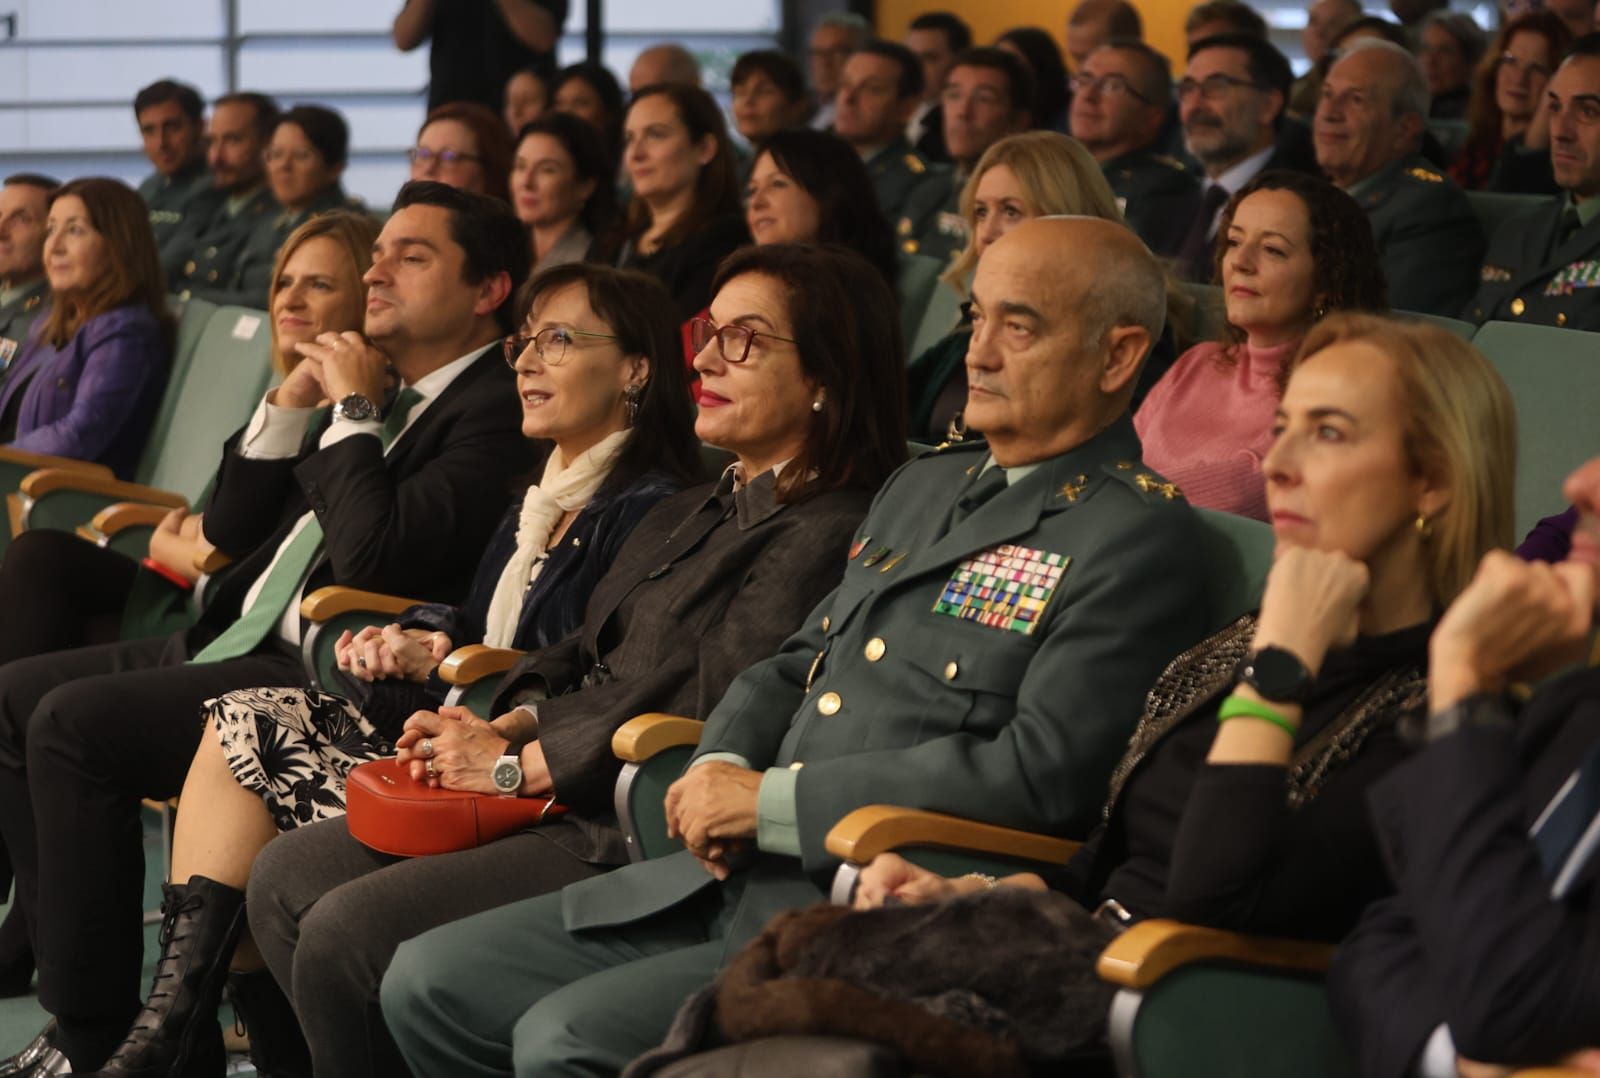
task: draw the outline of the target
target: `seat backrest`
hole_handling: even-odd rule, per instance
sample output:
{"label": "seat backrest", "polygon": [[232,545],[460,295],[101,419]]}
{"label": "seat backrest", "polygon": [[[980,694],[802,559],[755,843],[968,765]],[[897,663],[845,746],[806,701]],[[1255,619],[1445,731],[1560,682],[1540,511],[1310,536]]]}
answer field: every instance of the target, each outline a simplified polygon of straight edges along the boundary
{"label": "seat backrest", "polygon": [[1492,240],[1496,232],[1505,222],[1546,202],[1552,196],[1480,191],[1466,191],[1467,197],[1487,239]]}
{"label": "seat backrest", "polygon": [[1213,629],[1225,626],[1258,606],[1268,572],[1272,565],[1275,540],[1271,527],[1261,521],[1215,510],[1199,508],[1200,532],[1211,607],[1209,620]]}
{"label": "seat backrest", "polygon": [[1468,126],[1465,120],[1441,119],[1429,119],[1428,130],[1434,136],[1445,156],[1446,161],[1453,160],[1459,152],[1466,139],[1468,132]]}
{"label": "seat backrest", "polygon": [[1394,315],[1401,320],[1428,323],[1444,329],[1467,341],[1471,341],[1478,328],[1470,322],[1450,317],[1422,312],[1402,311],[1393,311]]}
{"label": "seat backrest", "polygon": [[167,395],[172,406],[159,444],[152,432],[152,444],[158,449],[142,482],[183,495],[195,503],[217,468],[224,440],[247,421],[271,378],[269,321],[266,312],[228,305],[213,310],[197,343],[194,357],[180,380],[175,370]]}
{"label": "seat backrest", "polygon": [[917,327],[909,342],[908,360],[919,356],[957,328],[960,318],[961,294],[944,282],[938,281],[928,297]]}
{"label": "seat backrest", "polygon": [[1515,502],[1517,537],[1524,536],[1540,518],[1562,511],[1567,505],[1560,488],[1566,475],[1600,450],[1600,334],[1561,328],[1492,321],[1479,328],[1472,341],[1503,377],[1516,404],[1518,435]]}
{"label": "seat backrest", "polygon": [[1216,285],[1183,282],[1182,288],[1195,301],[1194,341],[1213,341],[1221,339],[1226,322],[1226,309],[1221,287]]}
{"label": "seat backrest", "polygon": [[133,476],[134,481],[149,485],[164,448],[184,382],[191,367],[205,328],[218,306],[204,299],[168,297],[169,310],[177,320],[174,350],[168,372],[166,387],[151,426],[144,449]]}
{"label": "seat backrest", "polygon": [[943,266],[937,260],[923,255],[900,253],[896,255],[897,267],[896,291],[900,307],[903,339],[908,351],[907,361],[916,354],[911,348],[926,309],[939,283],[938,278]]}

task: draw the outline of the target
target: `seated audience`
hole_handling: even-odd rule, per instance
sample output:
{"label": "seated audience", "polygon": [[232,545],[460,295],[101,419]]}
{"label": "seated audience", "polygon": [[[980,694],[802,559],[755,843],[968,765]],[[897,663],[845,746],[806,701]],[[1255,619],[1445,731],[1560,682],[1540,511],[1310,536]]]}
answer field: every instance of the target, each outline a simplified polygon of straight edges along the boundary
{"label": "seated audience", "polygon": [[496,792],[490,774],[504,755],[517,756],[523,796],[556,797],[571,810],[565,816],[474,849],[405,861],[379,854],[355,842],[341,819],[299,827],[264,847],[251,873],[247,905],[252,935],[278,982],[290,993],[311,1048],[315,1072],[351,1078],[405,1074],[376,1007],[379,982],[397,946],[425,929],[607,872],[629,859],[611,804],[619,764],[609,749],[614,730],[637,713],[661,710],[704,717],[742,669],[774,652],[845,570],[846,551],[878,486],[904,458],[898,329],[888,289],[876,272],[847,251],[781,246],[742,250],[723,264],[709,321],[699,322],[697,367],[706,391],[694,429],[701,438],[734,454],[737,462],[715,483],[669,498],[639,524],[591,595],[580,632],[524,656],[499,686],[491,725],[458,709],[412,715],[397,745],[415,777],[452,789]]}
{"label": "seated audience", "polygon": [[276,218],[259,222],[239,254],[225,292],[208,290],[207,296],[214,301],[258,308],[266,307],[278,250],[294,230],[314,215],[336,209],[361,209],[360,205],[346,195],[340,181],[348,156],[349,130],[343,116],[332,110],[313,105],[298,105],[281,114],[265,153],[268,184],[281,211]]}
{"label": "seated audience", "polygon": [[49,196],[42,255],[52,295],[0,388],[0,444],[31,453],[104,463],[122,480],[132,477],[167,382],[173,334],[147,208],[133,191],[117,180],[87,177],[59,187]]}
{"label": "seated audience", "polygon": [[833,132],[856,151],[869,173],[877,207],[886,220],[899,222],[900,234],[910,240],[930,227],[948,190],[948,168],[933,165],[910,146],[904,135],[905,128],[922,95],[922,65],[908,46],[873,38],[854,53],[844,65],[835,102]]}
{"label": "seated audience", "polygon": [[409,153],[411,179],[442,182],[450,186],[509,202],[508,182],[513,146],[501,120],[487,107],[469,102],[451,102],[432,109],[418,133],[416,146]]}
{"label": "seated audience", "polygon": [[211,185],[206,163],[207,151],[203,118],[204,102],[197,90],[186,84],[163,78],[139,90],[132,105],[146,157],[156,171],[139,184],[139,193],[149,208],[150,223],[158,248],[163,251],[182,225],[190,203]]}
{"label": "seated audience", "polygon": [[1462,315],[1470,321],[1508,320],[1600,331],[1600,289],[1589,287],[1600,251],[1600,102],[1600,34],[1583,38],[1549,80],[1547,108],[1550,125],[1552,170],[1563,194],[1550,197],[1545,204],[1505,222],[1492,238],[1482,264],[1480,288]]}
{"label": "seated audience", "polygon": [[663,282],[672,296],[680,322],[704,310],[710,298],[712,279],[722,258],[749,239],[742,217],[735,166],[720,107],[704,90],[679,84],[660,84],[635,95],[626,115],[624,165],[633,188],[623,223],[617,265],[645,271]]}
{"label": "seated audience", "polygon": [[863,47],[872,36],[871,26],[864,17],[853,12],[838,11],[823,16],[814,26],[808,44],[808,74],[812,93],[819,106],[810,123],[816,130],[828,130],[832,124],[834,108],[844,65],[853,53]]}
{"label": "seated audience", "polygon": [[16,173],[6,177],[0,188],[0,373],[2,380],[27,341],[30,327],[49,299],[49,282],[44,267],[44,244],[49,198],[60,185],[52,178],[32,173]]}
{"label": "seated audience", "polygon": [[616,79],[603,64],[583,60],[559,71],[551,83],[551,106],[553,110],[573,114],[593,125],[602,135],[613,158],[621,162],[622,126],[625,109],[624,94]]}
{"label": "seated audience", "polygon": [[1276,141],[1286,104],[1292,76],[1288,62],[1278,50],[1258,36],[1234,33],[1204,39],[1190,48],[1187,72],[1176,88],[1186,151],[1199,162],[1204,174],[1197,209],[1188,222],[1178,253],[1180,271],[1190,280],[1208,280],[1211,272],[1211,253],[1223,209],[1256,175],[1268,169],[1294,167]]}
{"label": "seated audience", "polygon": [[23,658],[0,667],[0,831],[17,877],[16,900],[28,922],[38,964],[40,1004],[56,1018],[48,1041],[79,1073],[99,1068],[123,1039],[139,1007],[143,855],[137,823],[141,799],[176,796],[203,730],[195,719],[203,702],[240,687],[302,685],[300,597],[328,583],[449,602],[466,592],[473,560],[439,556],[440,550],[481,550],[501,517],[509,481],[528,468],[528,447],[497,340],[512,327],[501,309],[526,270],[529,254],[517,222],[503,203],[436,183],[414,181],[403,187],[373,250],[364,334],[328,332],[296,346],[305,359],[285,382],[268,393],[247,427],[230,440],[203,519],[204,538],[236,562],[218,583],[196,625],[186,632]]}
{"label": "seated audience", "polygon": [[181,225],[159,251],[167,289],[185,300],[194,294],[208,299],[213,291],[224,292],[243,249],[258,226],[275,219],[280,211],[265,177],[265,153],[279,115],[277,103],[263,94],[247,92],[222,96],[213,103],[206,140],[211,186],[190,201]]}
{"label": "seated audience", "polygon": [[1198,205],[1198,183],[1179,161],[1160,152],[1161,133],[1172,97],[1172,82],[1166,58],[1140,41],[1117,39],[1091,53],[1072,80],[1070,133],[1091,153],[1102,168],[1128,224],[1156,255],[1168,256],[1177,254]]}
{"label": "seated audience", "polygon": [[1417,52],[1427,83],[1430,96],[1429,118],[1435,120],[1465,120],[1471,100],[1473,72],[1477,69],[1487,46],[1484,32],[1470,16],[1464,13],[1433,12],[1423,21]]}
{"label": "seated audience", "polygon": [[698,88],[703,85],[699,62],[692,53],[678,43],[668,42],[647,47],[638,54],[629,69],[628,86],[630,94],[637,94],[646,87],[664,83],[677,83]]}
{"label": "seated audience", "polygon": [[[1594,838],[1600,830],[1600,672],[1583,666],[1595,612],[1600,463],[1592,461],[1569,478],[1566,491],[1584,518],[1569,560],[1555,566],[1525,563],[1499,551],[1486,556],[1471,584],[1442,616],[1430,642],[1429,716],[1412,729],[1422,749],[1372,789],[1369,802],[1396,894],[1372,906],[1336,955],[1329,977],[1330,996],[1362,1074],[1382,1078],[1499,1075],[1563,1062],[1585,1075],[1600,1069],[1600,868]],[[1514,681],[1537,684],[1530,699],[1508,692]]]}
{"label": "seated audience", "polygon": [[1067,20],[1064,40],[1073,71],[1081,70],[1083,63],[1092,52],[1114,38],[1143,39],[1142,21],[1137,8],[1126,0],[1078,0]]}
{"label": "seated audience", "polygon": [[742,54],[735,63],[730,76],[730,87],[735,131],[754,149],[765,139],[778,132],[805,125],[812,106],[805,84],[805,77],[798,65],[784,53],[774,50],[757,50]]}
{"label": "seated audience", "polygon": [[1359,0],[1315,0],[1307,6],[1306,20],[1300,35],[1302,50],[1310,66],[1304,74],[1295,79],[1290,92],[1288,109],[1291,115],[1308,119],[1315,110],[1321,91],[1321,81],[1332,59],[1333,41],[1346,25],[1362,16],[1362,9]]}
{"label": "seated audience", "polygon": [[392,754],[403,724],[416,710],[440,710],[446,686],[430,676],[453,648],[472,643],[528,649],[550,648],[580,626],[585,606],[636,525],[656,504],[696,479],[699,463],[670,300],[658,283],[642,274],[572,263],[537,276],[519,299],[526,311],[519,334],[505,339],[505,359],[517,371],[525,437],[554,443],[541,477],[508,512],[488,545],[465,604],[413,606],[393,624],[343,633],[335,645],[339,668],[371,686],[364,700],[298,687],[233,691],[205,704],[205,725],[215,736],[202,738],[183,785],[184,817],[173,835],[171,883],[164,890],[170,926],[157,967],[177,983],[157,984],[110,1066],[133,1073],[172,1062],[185,1043],[221,1044],[214,1017],[231,957],[234,1006],[250,1028],[259,1071],[276,1074],[274,1054],[294,1050],[281,1033],[296,1028],[286,1001],[261,966],[233,953],[243,930],[244,891],[255,856],[276,833],[343,814],[346,776],[355,765]]}
{"label": "seated audience", "polygon": [[503,98],[503,112],[508,133],[514,136],[528,124],[539,117],[551,108],[551,93],[545,74],[540,68],[531,66],[515,71],[506,82]]}
{"label": "seated audience", "polygon": [[[1512,401],[1493,370],[1471,347],[1438,328],[1344,315],[1313,331],[1290,379],[1268,468],[1278,553],[1257,613],[1245,616],[1174,661],[1154,684],[1094,833],[1063,868],[1006,877],[942,877],[891,853],[877,856],[861,873],[853,902],[859,911],[890,905],[963,901],[962,935],[1001,940],[1023,918],[1051,929],[1032,948],[1055,947],[1050,970],[1060,983],[1053,1006],[1001,964],[1022,954],[1005,946],[962,963],[960,988],[979,991],[992,1010],[1056,1023],[1053,1060],[1018,1046],[1035,1073],[1061,1073],[1061,1056],[1100,1045],[1114,987],[1094,977],[1093,962],[1106,943],[1143,919],[1165,917],[1237,931],[1335,942],[1356,923],[1367,903],[1391,890],[1364,797],[1373,784],[1398,780],[1408,751],[1400,730],[1427,711],[1428,634],[1438,609],[1466,586],[1477,556],[1510,536],[1512,481],[1501,463],[1514,447]],[[843,915],[813,947],[851,938],[865,952],[907,930],[915,910]],[[904,997],[931,998],[958,985],[939,967],[911,969],[888,953],[880,976]],[[929,1049],[903,1040],[897,1045],[919,1071]],[[762,1015],[728,1014],[742,1025],[770,1024]],[[1411,782],[1412,801],[1437,800]],[[757,1074],[764,1059],[751,1054],[744,1067]]]}
{"label": "seated audience", "polygon": [[923,68],[923,97],[907,125],[905,136],[914,149],[930,162],[948,163],[949,159],[944,143],[941,98],[943,86],[956,55],[972,45],[971,29],[963,19],[947,10],[921,13],[911,20],[904,43],[916,54]]}
{"label": "seated audience", "polygon": [[[1065,835],[1092,828],[1112,765],[1136,720],[1141,693],[1164,661],[1204,631],[1195,517],[1186,503],[1140,487],[1160,481],[1144,470],[1126,410],[1138,369],[1164,319],[1164,279],[1158,263],[1125,227],[1102,220],[1027,221],[993,244],[977,268],[970,419],[989,439],[919,459],[895,474],[863,523],[841,585],[776,655],[745,671],[711,713],[693,761],[666,795],[667,828],[687,849],[425,933],[400,947],[382,985],[383,1012],[413,1071],[424,1074],[611,1072],[661,1037],[684,994],[710,980],[722,960],[776,913],[824,899],[817,884],[837,863],[824,849],[825,834],[846,812],[881,801]],[[1008,556],[1039,569],[1037,596],[1007,600],[961,583]]]}
{"label": "seated audience", "polygon": [[1453,317],[1476,290],[1476,270],[1482,259],[1485,241],[1476,215],[1460,187],[1436,170],[1418,153],[1427,122],[1427,88],[1421,67],[1409,52],[1383,40],[1360,40],[1347,49],[1326,74],[1313,126],[1318,163],[1329,178],[1358,202],[1368,216],[1389,286],[1388,301],[1395,309]]}
{"label": "seated audience", "polygon": [[973,47],[961,52],[953,63],[941,95],[945,142],[953,167],[943,202],[920,231],[909,218],[902,216],[896,226],[897,236],[914,238],[915,247],[902,244],[907,253],[921,253],[947,263],[968,244],[967,222],[960,211],[960,195],[975,165],[989,147],[1007,135],[1028,130],[1033,126],[1031,108],[1035,96],[1029,68],[1012,53],[998,48]]}
{"label": "seated audience", "polygon": [[1190,8],[1183,23],[1186,46],[1192,49],[1195,44],[1208,38],[1226,34],[1241,34],[1258,38],[1264,41],[1269,39],[1268,27],[1263,16],[1250,6],[1237,0],[1206,0]]}
{"label": "seated audience", "polygon": [[1569,32],[1560,19],[1548,11],[1534,10],[1503,24],[1476,76],[1467,113],[1468,135],[1448,172],[1465,190],[1514,190],[1495,175],[1503,160],[1515,160],[1546,92],[1546,83],[1573,43]]}
{"label": "seated audience", "polygon": [[565,263],[585,260],[596,238],[616,224],[614,169],[601,134],[586,122],[570,114],[552,111],[527,125],[520,132],[512,164],[510,184],[514,211],[528,231],[535,273]]}
{"label": "seated audience", "polygon": [[1035,26],[1023,26],[1008,30],[995,39],[995,47],[1012,53],[1026,64],[1032,77],[1034,94],[1030,109],[1033,127],[1063,133],[1067,131],[1068,73],[1059,48],[1046,30]]}
{"label": "seated audience", "polygon": [[1201,343],[1183,354],[1151,390],[1134,418],[1149,464],[1177,485],[1193,504],[1267,521],[1269,487],[1262,464],[1275,439],[1274,421],[1288,367],[1310,329],[1332,311],[1385,311],[1384,272],[1365,217],[1354,200],[1325,181],[1296,173],[1277,171],[1260,174],[1225,210],[1214,257],[1226,307],[1227,329],[1224,341]]}

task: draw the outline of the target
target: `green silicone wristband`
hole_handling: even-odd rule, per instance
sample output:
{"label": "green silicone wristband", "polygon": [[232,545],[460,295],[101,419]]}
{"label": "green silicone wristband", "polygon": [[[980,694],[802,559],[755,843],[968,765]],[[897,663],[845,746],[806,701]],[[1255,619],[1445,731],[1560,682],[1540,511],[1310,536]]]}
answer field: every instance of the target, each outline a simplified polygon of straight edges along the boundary
{"label": "green silicone wristband", "polygon": [[1288,734],[1292,740],[1296,738],[1298,733],[1297,727],[1277,710],[1266,704],[1245,698],[1236,694],[1232,694],[1223,701],[1216,718],[1219,724],[1233,718],[1242,717],[1252,717],[1268,722],[1278,727]]}

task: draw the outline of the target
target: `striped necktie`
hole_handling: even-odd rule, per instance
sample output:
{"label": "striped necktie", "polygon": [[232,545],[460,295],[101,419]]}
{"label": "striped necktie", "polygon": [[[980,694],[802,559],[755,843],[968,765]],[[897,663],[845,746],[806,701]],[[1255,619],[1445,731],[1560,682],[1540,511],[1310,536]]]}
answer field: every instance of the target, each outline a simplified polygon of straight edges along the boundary
{"label": "striped necktie", "polygon": [[1533,826],[1531,834],[1546,873],[1551,880],[1552,899],[1561,900],[1569,893],[1575,880],[1600,845],[1600,743],[1597,743],[1553,798]]}

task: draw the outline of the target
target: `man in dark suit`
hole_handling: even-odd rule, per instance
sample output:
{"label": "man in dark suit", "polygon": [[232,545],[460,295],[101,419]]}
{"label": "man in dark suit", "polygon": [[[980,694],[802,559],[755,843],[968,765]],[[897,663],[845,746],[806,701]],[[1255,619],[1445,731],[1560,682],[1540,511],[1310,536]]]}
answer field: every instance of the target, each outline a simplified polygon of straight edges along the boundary
{"label": "man in dark suit", "polygon": [[971,27],[958,16],[946,11],[924,12],[911,21],[904,43],[917,55],[923,69],[923,97],[906,128],[906,137],[914,149],[930,162],[949,163],[949,157],[944,141],[941,96],[945,80],[957,54],[972,45]]}
{"label": "man in dark suit", "polygon": [[1428,117],[1428,87],[1419,63],[1410,53],[1386,40],[1367,38],[1352,43],[1326,75],[1313,124],[1318,163],[1331,180],[1356,199],[1369,218],[1387,283],[1389,304],[1393,309],[1453,317],[1473,292],[1484,245],[1482,230],[1466,196],[1454,182],[1433,168],[1418,152]]}
{"label": "man in dark suit", "polygon": [[[209,542],[236,560],[193,629],[169,638],[132,641],[22,659],[0,669],[0,825],[17,873],[17,893],[34,926],[42,1004],[58,1017],[55,1045],[79,1072],[98,1068],[122,1039],[139,1007],[143,859],[138,816],[140,797],[166,798],[178,794],[202,730],[197,715],[203,701],[240,687],[301,684],[299,597],[327,583],[447,601],[465,592],[480,549],[503,513],[509,480],[529,465],[514,382],[499,352],[499,337],[509,329],[508,299],[528,271],[529,253],[514,218],[502,203],[435,183],[406,184],[373,250],[365,333],[326,334],[301,348],[306,357],[229,442],[202,527]],[[180,886],[169,897],[169,906],[193,901]],[[386,409],[390,377],[400,382]]]}
{"label": "man in dark suit", "polygon": [[1492,320],[1518,321],[1600,331],[1600,33],[1580,39],[1549,81],[1546,92],[1551,120],[1551,163],[1556,182],[1565,191],[1542,206],[1509,220],[1495,232],[1483,261],[1480,288],[1461,316],[1476,323]]}
{"label": "man in dark suit", "polygon": [[1336,1010],[1355,1048],[1361,1074],[1380,1078],[1509,1072],[1483,1065],[1537,1066],[1585,1053],[1591,1066],[1599,1062],[1600,1010],[1600,672],[1586,668],[1546,681],[1520,709],[1505,692],[1511,683],[1582,663],[1593,617],[1600,558],[1600,460],[1595,460],[1567,482],[1580,517],[1570,561],[1552,566],[1493,551],[1441,620],[1430,643],[1430,708],[1420,753],[1372,789],[1372,806],[1397,893],[1372,908],[1336,958],[1329,984]]}
{"label": "man in dark suit", "polygon": [[1192,512],[1172,487],[1143,469],[1127,408],[1139,368],[1165,317],[1160,265],[1126,228],[1096,218],[1025,221],[988,249],[975,278],[967,420],[989,438],[915,461],[890,478],[862,525],[840,585],[774,656],[741,674],[710,715],[695,761],[667,794],[667,821],[688,849],[432,931],[401,947],[382,986],[385,1017],[414,1071],[433,1075],[610,1073],[660,1038],[679,1002],[776,913],[823,900],[819,884],[838,864],[823,848],[828,829],[866,803],[888,802],[1069,835],[1088,831],[1154,674],[1206,629]]}

